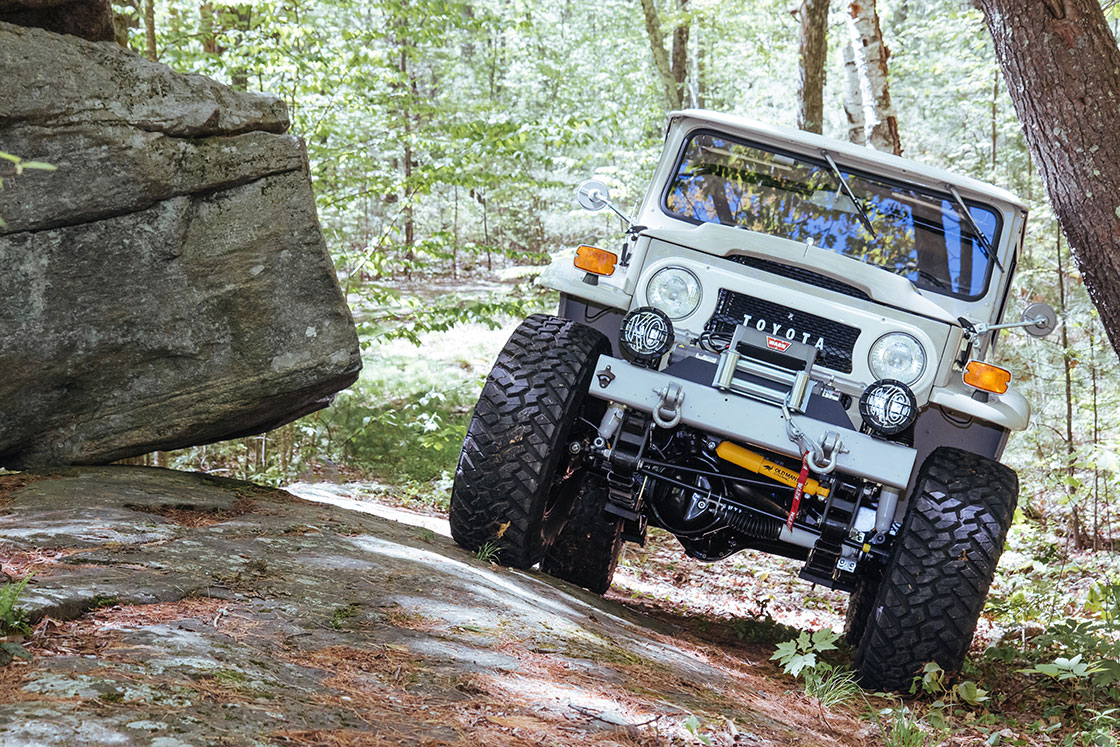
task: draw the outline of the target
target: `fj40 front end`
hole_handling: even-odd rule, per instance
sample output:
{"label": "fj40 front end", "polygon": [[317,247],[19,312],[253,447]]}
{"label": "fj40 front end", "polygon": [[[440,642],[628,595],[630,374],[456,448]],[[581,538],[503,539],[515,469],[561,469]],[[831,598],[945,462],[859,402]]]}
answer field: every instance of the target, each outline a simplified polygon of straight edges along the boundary
{"label": "fj40 front end", "polygon": [[1016,323],[1001,323],[1027,219],[1024,204],[1002,189],[897,157],[815,135],[701,111],[671,113],[663,155],[639,211],[631,220],[612,204],[603,183],[588,181],[576,193],[581,206],[616,211],[629,228],[611,249],[584,246],[553,263],[540,280],[562,294],[558,315],[532,315],[513,333],[488,377],[465,438],[451,499],[452,537],[468,550],[496,542],[504,565],[541,570],[602,594],[609,587],[623,541],[643,542],[649,525],[671,531],[689,556],[714,562],[748,547],[797,559],[806,581],[850,592],[845,634],[856,649],[856,669],[865,687],[904,690],[926,661],[952,671],[960,666],[975,629],[1015,507],[1019,485],[1014,471],[999,463],[1009,432],[1027,427],[1030,409],[1005,370],[986,362],[1001,329],[1015,326],[1039,336],[1055,328],[1053,310],[1036,303]]}

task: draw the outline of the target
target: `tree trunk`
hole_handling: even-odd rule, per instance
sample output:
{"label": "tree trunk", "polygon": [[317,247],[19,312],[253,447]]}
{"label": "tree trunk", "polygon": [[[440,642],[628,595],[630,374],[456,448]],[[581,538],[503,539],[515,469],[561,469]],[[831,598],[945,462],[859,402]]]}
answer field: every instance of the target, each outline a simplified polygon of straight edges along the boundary
{"label": "tree trunk", "polygon": [[863,107],[859,73],[852,44],[850,40],[843,48],[845,85],[844,90],[844,107],[848,123],[848,138],[850,142],[861,145],[866,145],[864,125]]}
{"label": "tree trunk", "polygon": [[145,0],[144,9],[145,32],[146,42],[146,55],[149,60],[157,61],[157,51],[154,8],[154,0]]}
{"label": "tree trunk", "polygon": [[1057,218],[1114,349],[1120,354],[1120,129],[1117,125],[1117,104],[1120,100],[1120,51],[1097,0],[1041,0],[1035,3],[1018,0],[975,0],[983,12],[1009,92]]}
{"label": "tree trunk", "polygon": [[1071,532],[1074,545],[1077,549],[1083,549],[1084,545],[1081,519],[1079,511],[1079,500],[1074,482],[1076,476],[1073,419],[1072,352],[1069,345],[1066,290],[1060,233],[1056,240],[1057,274],[1061,320],[1060,326],[1065,390],[1066,470],[1067,481],[1066,488],[1067,498],[1071,506]]}
{"label": "tree trunk", "polygon": [[1099,550],[1100,523],[1100,470],[1096,457],[1100,441],[1100,435],[1098,405],[1098,371],[1096,357],[1096,347],[1094,326],[1089,324],[1090,367],[1091,383],[1092,439],[1094,459],[1093,474],[1093,520],[1092,549],[1095,551]]}
{"label": "tree trunk", "polygon": [[671,60],[671,69],[676,88],[678,101],[680,101],[682,106],[691,98],[687,96],[687,54],[690,31],[690,25],[686,9],[688,0],[678,0],[678,10],[680,14],[680,18],[674,30]]}
{"label": "tree trunk", "polygon": [[[674,68],[666,49],[664,36],[661,29],[660,18],[653,0],[641,0],[647,33],[649,38],[655,66],[662,83],[670,110],[680,109],[682,105],[681,91],[674,73]],[[686,53],[682,44],[681,53],[682,70]],[[673,62],[676,62],[677,54],[675,48]],[[684,38],[687,42],[687,30]]]}
{"label": "tree trunk", "polygon": [[901,149],[896,116],[890,99],[887,63],[889,52],[883,41],[875,0],[854,0],[849,3],[847,23],[856,65],[860,75],[860,87],[863,103],[863,113],[866,144],[874,149],[901,155]]}
{"label": "tree trunk", "polygon": [[991,109],[991,165],[994,172],[997,162],[997,155],[998,133],[997,125],[999,88],[999,74],[997,70],[993,82],[993,87]]}
{"label": "tree trunk", "polygon": [[823,123],[823,94],[826,77],[827,37],[829,0],[803,0],[796,12],[799,23],[799,55],[798,128],[822,135]]}
{"label": "tree trunk", "polygon": [[208,2],[199,5],[200,27],[199,36],[200,36],[204,52],[210,54],[219,54],[219,49],[217,41],[213,6]]}
{"label": "tree trunk", "polygon": [[708,70],[709,64],[708,60],[710,56],[709,47],[710,32],[711,24],[700,21],[698,31],[696,62],[696,105],[700,108],[706,108],[708,100]]}

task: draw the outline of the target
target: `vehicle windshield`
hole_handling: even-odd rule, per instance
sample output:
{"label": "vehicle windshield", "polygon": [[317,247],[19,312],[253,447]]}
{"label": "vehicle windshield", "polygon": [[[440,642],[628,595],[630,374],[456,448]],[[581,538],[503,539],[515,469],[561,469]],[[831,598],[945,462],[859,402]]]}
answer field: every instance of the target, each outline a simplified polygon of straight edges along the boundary
{"label": "vehicle windshield", "polygon": [[[983,296],[991,264],[988,249],[961,216],[953,197],[850,172],[840,163],[840,170],[869,219],[875,235],[867,230],[858,211],[823,157],[819,161],[774,152],[722,135],[702,131],[689,137],[665,194],[664,207],[670,215],[694,222],[718,223],[804,242],[889,270],[910,280],[917,287],[967,299]],[[995,210],[969,203],[970,215],[994,253],[1000,222]]]}

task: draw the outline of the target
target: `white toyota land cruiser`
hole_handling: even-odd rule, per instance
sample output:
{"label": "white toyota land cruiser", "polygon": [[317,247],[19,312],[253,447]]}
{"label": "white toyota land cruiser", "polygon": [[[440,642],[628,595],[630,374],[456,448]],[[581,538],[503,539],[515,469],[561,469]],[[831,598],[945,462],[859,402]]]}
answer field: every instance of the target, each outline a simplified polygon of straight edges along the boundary
{"label": "white toyota land cruiser", "polygon": [[689,556],[711,562],[750,547],[803,561],[802,579],[850,592],[846,629],[862,684],[872,688],[905,689],[926,661],[957,670],[971,641],[1015,507],[1019,485],[1015,473],[998,462],[1010,431],[1026,428],[1030,409],[1005,370],[984,362],[1000,329],[1016,326],[1041,336],[1056,326],[1052,309],[1036,303],[1015,323],[1001,324],[1027,217],[1024,205],[1004,190],[901,158],[815,135],[701,111],[671,113],[664,152],[640,211],[631,221],[610,202],[604,184],[583,183],[576,197],[586,209],[610,208],[630,225],[616,252],[585,245],[546,269],[541,282],[562,293],[558,316],[532,315],[512,334],[487,379],[464,442],[451,499],[451,530],[456,542],[471,550],[494,542],[504,565],[540,569],[601,594],[609,587],[623,540],[643,542],[649,524],[673,533]]}

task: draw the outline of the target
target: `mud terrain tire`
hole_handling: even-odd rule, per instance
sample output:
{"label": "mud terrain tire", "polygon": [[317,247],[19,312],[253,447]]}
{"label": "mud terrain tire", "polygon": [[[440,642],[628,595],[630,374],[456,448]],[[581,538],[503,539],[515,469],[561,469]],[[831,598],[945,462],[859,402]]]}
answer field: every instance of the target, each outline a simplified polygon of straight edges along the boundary
{"label": "mud terrain tire", "polygon": [[933,661],[950,673],[959,669],[972,638],[1010,525],[1018,494],[1018,481],[1015,472],[995,461],[961,450],[942,447],[932,452],[923,465],[894,549],[886,568],[856,651],[855,666],[861,685],[870,689],[905,691],[924,664]]}
{"label": "mud terrain tire", "polygon": [[[498,546],[497,560],[500,564],[525,569],[539,562],[567,519],[576,497],[581,492],[586,471],[578,468],[567,449],[570,441],[585,427],[583,408],[598,356],[611,349],[605,336],[590,327],[550,315],[539,314],[528,317],[508,339],[485,383],[467,430],[452,490],[449,519],[453,539],[472,553],[490,541]],[[589,408],[595,410],[599,403],[591,401]]]}
{"label": "mud terrain tire", "polygon": [[845,640],[852,646],[858,645],[866,628],[867,622],[876,598],[880,581],[879,574],[860,579],[857,583],[856,589],[851,592],[846,613],[844,629]]}
{"label": "mud terrain tire", "polygon": [[622,544],[622,519],[604,512],[609,493],[605,482],[596,476],[589,476],[577,500],[572,514],[541,562],[541,570],[548,574],[585,588],[596,594],[603,594],[610,586],[617,564]]}

